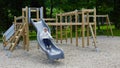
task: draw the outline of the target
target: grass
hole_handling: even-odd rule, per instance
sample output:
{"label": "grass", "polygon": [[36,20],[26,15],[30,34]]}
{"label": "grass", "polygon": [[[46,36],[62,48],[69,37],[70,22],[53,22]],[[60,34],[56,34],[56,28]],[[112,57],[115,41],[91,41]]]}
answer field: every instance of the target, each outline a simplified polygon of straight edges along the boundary
{"label": "grass", "polygon": [[[100,31],[99,30],[97,30],[97,35],[111,35],[111,32],[110,32],[110,27],[108,27],[108,31],[107,31],[107,28],[106,25],[100,26],[101,30]],[[113,31],[113,36],[120,36],[120,30],[119,29],[115,29],[115,26],[114,25],[111,25],[112,31]],[[98,28],[97,28],[98,29]]]}
{"label": "grass", "polygon": [[31,31],[30,30],[29,35],[30,40],[34,40],[37,39],[36,34],[36,32],[35,31]]}

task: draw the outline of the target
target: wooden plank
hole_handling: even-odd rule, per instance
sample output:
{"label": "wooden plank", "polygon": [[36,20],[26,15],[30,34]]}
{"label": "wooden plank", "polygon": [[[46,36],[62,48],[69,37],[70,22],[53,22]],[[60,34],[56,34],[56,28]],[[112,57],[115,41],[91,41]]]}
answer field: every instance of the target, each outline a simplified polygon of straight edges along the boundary
{"label": "wooden plank", "polygon": [[26,37],[26,44],[27,48],[26,46],[27,51],[29,51],[29,30],[28,17],[28,7],[26,7],[27,11],[26,12],[26,20],[25,25],[26,29],[25,27]]}
{"label": "wooden plank", "polygon": [[96,44],[96,40],[92,27],[90,23],[89,25],[90,29],[93,39],[95,49],[96,48],[97,48]]}
{"label": "wooden plank", "polygon": [[[60,41],[62,44],[62,33],[63,35],[62,28],[62,14],[60,17]],[[66,24],[66,23],[65,22],[65,24]]]}
{"label": "wooden plank", "polygon": [[90,13],[95,11],[92,9],[82,9],[82,12],[87,13],[89,12]]}
{"label": "wooden plank", "polygon": [[[52,26],[59,25],[57,26],[64,25],[69,25],[67,26],[72,25],[81,25],[83,24],[79,22],[75,23],[70,23],[72,22],[68,23],[61,23],[63,22],[59,23],[51,23],[49,22],[45,24],[50,25],[54,25]],[[90,22],[92,26],[93,24],[94,26],[94,22]],[[84,23],[84,25],[88,25],[88,23]]]}
{"label": "wooden plank", "polygon": [[[66,44],[67,42],[67,27],[66,25],[65,31],[66,39]],[[65,16],[65,22],[67,25],[67,16]]]}
{"label": "wooden plank", "polygon": [[[96,17],[107,17],[107,15],[96,15]],[[94,15],[89,15],[89,17],[94,17]]]}
{"label": "wooden plank", "polygon": [[[56,43],[58,43],[58,26],[56,25]],[[56,14],[56,24],[59,24],[58,23],[58,16]]]}
{"label": "wooden plank", "polygon": [[[62,16],[71,15],[75,15],[75,11],[70,11],[72,12],[68,12],[62,13]],[[56,14],[59,16],[61,16],[61,14]]]}
{"label": "wooden plank", "polygon": [[22,8],[23,13],[25,10],[26,12],[26,8]]}
{"label": "wooden plank", "polygon": [[72,44],[72,16],[70,14],[70,32],[71,42]]}
{"label": "wooden plank", "polygon": [[44,18],[45,21],[55,21],[57,19],[53,18]]}
{"label": "wooden plank", "polygon": [[84,17],[84,15],[85,17],[84,12],[82,12],[82,46],[84,49],[84,39],[85,33],[84,32],[85,28]]}
{"label": "wooden plank", "polygon": [[35,10],[40,9],[35,7],[30,7],[31,10]]}
{"label": "wooden plank", "polygon": [[[75,15],[76,11],[76,10],[74,11],[62,13],[62,17],[63,16],[66,16]],[[78,14],[82,14],[82,11],[81,10],[77,10],[77,13]],[[57,14],[57,16],[60,16],[61,14]]]}
{"label": "wooden plank", "polygon": [[15,38],[19,38],[19,36],[15,36]]}
{"label": "wooden plank", "polygon": [[36,11],[37,9],[36,13],[37,19],[38,22],[40,19],[40,15],[39,17],[40,13],[39,15],[39,9],[37,7]]}
{"label": "wooden plank", "polygon": [[[88,24],[87,26],[87,46],[89,46],[89,26]],[[89,13],[87,13],[87,19],[86,17],[87,22],[89,25]]]}
{"label": "wooden plank", "polygon": [[[76,34],[76,46],[78,46],[78,29],[76,24],[75,28]],[[75,18],[75,24],[79,23],[78,22],[78,16],[77,11],[76,9]]]}
{"label": "wooden plank", "polygon": [[94,33],[96,39],[96,9],[94,7],[94,26],[93,24],[94,28]]}
{"label": "wooden plank", "polygon": [[110,27],[110,31],[113,38],[113,33],[110,21],[108,14],[107,17],[107,21]]}
{"label": "wooden plank", "polygon": [[37,10],[29,10],[32,12],[37,12]]}
{"label": "wooden plank", "polygon": [[20,17],[16,17],[16,21],[22,19],[26,18],[23,16],[18,16]]}
{"label": "wooden plank", "polygon": [[14,20],[13,24],[15,25],[14,28],[16,32],[16,16],[14,16]]}

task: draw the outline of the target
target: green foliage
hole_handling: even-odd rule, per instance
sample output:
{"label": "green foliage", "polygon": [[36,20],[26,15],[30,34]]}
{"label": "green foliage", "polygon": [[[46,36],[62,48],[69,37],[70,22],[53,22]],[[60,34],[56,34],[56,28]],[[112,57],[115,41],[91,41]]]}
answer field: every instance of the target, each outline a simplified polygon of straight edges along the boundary
{"label": "green foliage", "polygon": [[[55,19],[56,14],[65,12],[61,9],[60,10],[57,8],[53,8],[53,14],[52,14]],[[50,8],[46,8],[47,13],[46,11],[46,13],[49,18],[50,14]]]}
{"label": "green foliage", "polygon": [[13,16],[20,16],[21,14],[21,9],[25,7],[26,6],[39,7],[43,6],[44,8],[44,13],[45,17],[55,17],[56,14],[62,12],[64,12],[73,11],[77,9],[79,10],[83,8],[92,8],[96,7],[97,11],[97,14],[109,14],[110,18],[112,21],[113,22],[115,23],[115,27],[120,28],[120,12],[119,14],[120,9],[119,8],[120,4],[120,0],[3,0],[5,1],[1,0],[0,1],[0,9],[1,7],[0,14],[0,30],[4,31],[8,29],[11,25],[13,21]]}

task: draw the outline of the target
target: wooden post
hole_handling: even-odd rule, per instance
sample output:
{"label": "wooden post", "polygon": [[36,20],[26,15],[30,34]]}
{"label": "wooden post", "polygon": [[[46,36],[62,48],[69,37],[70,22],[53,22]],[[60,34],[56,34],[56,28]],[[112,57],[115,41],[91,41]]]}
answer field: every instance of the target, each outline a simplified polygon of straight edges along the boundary
{"label": "wooden post", "polygon": [[58,43],[58,16],[56,14],[56,43]]}
{"label": "wooden post", "polygon": [[29,50],[29,30],[28,17],[28,7],[26,7],[26,23],[25,21],[26,25],[25,29],[26,35],[26,46],[28,52]]}
{"label": "wooden post", "polygon": [[62,14],[60,14],[60,38],[62,44]]}
{"label": "wooden post", "polygon": [[[26,41],[25,36],[25,28],[23,31],[23,49],[25,50]],[[25,12],[22,8],[22,16],[26,17],[25,16]],[[24,24],[26,22],[26,18],[24,18]]]}
{"label": "wooden post", "polygon": [[107,21],[110,27],[110,29],[112,37],[113,37],[113,33],[112,28],[110,22],[108,14],[107,16]]}
{"label": "wooden post", "polygon": [[70,38],[72,44],[72,16],[70,14],[70,36],[71,40]]}
{"label": "wooden post", "polygon": [[94,44],[95,48],[97,48],[96,43],[96,9],[94,7],[94,35],[93,40],[94,38]]}
{"label": "wooden post", "polygon": [[85,24],[84,19],[84,11],[83,10],[85,9],[82,9],[82,46],[84,49],[84,38],[85,32],[84,34],[85,27],[84,22]]}
{"label": "wooden post", "polygon": [[89,13],[87,11],[87,19],[86,17],[87,23],[87,46],[89,46]]}
{"label": "wooden post", "polygon": [[89,23],[90,30],[92,35],[95,48],[97,48],[96,44],[96,40],[92,27],[91,23]]}
{"label": "wooden post", "polygon": [[75,25],[76,37],[76,46],[78,46],[78,32],[77,28],[78,18],[78,12],[77,14],[78,11],[76,9],[75,14],[75,21],[76,25]]}
{"label": "wooden post", "polygon": [[107,17],[106,15],[106,19],[107,29],[106,27],[107,31],[107,36],[109,36],[108,26],[108,22]]}
{"label": "wooden post", "polygon": [[94,33],[96,39],[96,9],[94,7]]}
{"label": "wooden post", "polygon": [[16,16],[14,16],[14,23],[13,21],[14,27],[15,32],[17,28],[16,25]]}
{"label": "wooden post", "polygon": [[[66,44],[67,42],[67,26],[66,24],[66,30],[65,28],[66,32],[65,30],[66,38]],[[65,22],[67,25],[67,16],[65,16]]]}
{"label": "wooden post", "polygon": [[39,21],[39,10],[40,9],[36,8],[37,12],[36,10],[37,21]]}

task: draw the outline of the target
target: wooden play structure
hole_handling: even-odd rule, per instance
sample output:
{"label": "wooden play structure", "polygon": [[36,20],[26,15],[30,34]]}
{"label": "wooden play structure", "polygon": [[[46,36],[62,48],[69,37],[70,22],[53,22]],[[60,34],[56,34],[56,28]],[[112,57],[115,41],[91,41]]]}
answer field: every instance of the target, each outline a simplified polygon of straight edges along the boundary
{"label": "wooden play structure", "polygon": [[[59,14],[56,15],[56,39],[58,39],[58,26],[60,26],[60,34],[61,32],[60,39],[62,44],[62,37],[63,39],[62,34],[63,34],[62,31],[63,26],[70,26],[70,32],[71,44],[72,42],[72,27],[74,24],[75,28],[75,34],[76,42],[76,46],[78,46],[78,30],[80,30],[82,35],[82,47],[85,47],[85,31],[87,31],[87,45],[89,45],[89,41],[90,31],[91,33],[93,38],[93,42],[96,49],[97,48],[96,45],[96,9],[95,8],[93,9],[87,9],[77,10],[70,12]],[[66,43],[67,41],[67,30],[66,32]],[[93,15],[94,16],[90,18],[89,15]],[[82,28],[77,28],[80,26]],[[48,25],[50,25],[49,23]],[[58,43],[58,40],[57,41]]]}
{"label": "wooden play structure", "polygon": [[22,36],[23,42],[23,48],[28,51],[29,49],[29,29],[30,17],[29,19],[30,15],[29,17],[29,12],[34,12],[32,13],[36,12],[36,15],[32,15],[37,17],[33,18],[31,18],[37,21],[39,21],[41,16],[42,19],[43,14],[42,16],[43,11],[39,11],[43,9],[42,7],[40,8],[32,8],[24,7],[26,8],[22,8],[22,16],[16,17],[15,15],[13,25],[4,33],[3,38],[3,44],[4,48],[7,47],[9,47],[9,51],[12,52],[19,42],[19,41],[21,38]]}
{"label": "wooden play structure", "polygon": [[[58,42],[58,32],[60,29],[60,41],[62,44],[63,36],[63,32],[61,32],[65,29],[63,27],[66,26],[64,27],[70,26],[70,32],[71,44],[72,42],[72,26],[75,26],[75,30],[76,34],[75,32],[76,36],[75,34],[76,40],[76,46],[78,46],[78,30],[81,30],[82,32],[81,31],[82,35],[82,47],[84,47],[85,43],[84,45],[85,41],[84,42],[85,38],[85,31],[87,31],[87,45],[89,45],[89,39],[90,31],[93,38],[93,42],[96,49],[97,48],[96,45],[96,9],[83,9],[81,10],[77,10],[70,12],[63,13],[59,14],[56,15],[56,19],[47,18],[46,20],[46,18],[43,20],[48,21],[56,20],[56,22],[52,22],[51,24],[51,22],[47,22],[47,25],[51,26],[55,26],[56,28],[56,42]],[[36,18],[30,17],[31,18],[34,20],[38,21],[41,19],[39,18],[43,18],[43,14],[42,17],[40,16],[41,14],[40,10],[38,9],[40,8],[29,8],[29,12],[30,14],[34,13],[36,16]],[[66,30],[65,33],[66,37],[66,41],[67,43],[67,38],[68,32],[67,34],[67,28],[64,30]],[[89,15],[92,15],[93,17],[89,17]],[[82,28],[77,28],[80,26]],[[91,18],[91,22],[90,23],[90,18]]]}
{"label": "wooden play structure", "polygon": [[[87,45],[91,44],[90,43],[89,35],[90,37],[90,34],[93,38],[93,42],[96,49],[97,48],[96,43],[96,10],[95,8],[93,9],[86,9],[71,11],[72,12],[61,13],[56,15],[56,19],[54,19],[48,18],[43,20],[47,21],[51,21],[53,20],[56,22],[47,22],[47,25],[51,26],[55,26],[56,28],[56,42],[58,42],[58,33],[60,30],[60,41],[62,44],[63,36],[63,30],[66,30],[65,32],[65,36],[66,42],[67,44],[67,38],[69,33],[67,32],[67,27],[71,28],[70,29],[70,42],[73,43],[72,40],[73,36],[72,33],[73,26],[75,26],[75,34],[76,42],[76,46],[78,46],[80,42],[78,42],[79,39],[78,38],[81,33],[82,37],[82,47],[85,47],[85,32],[86,30],[87,40]],[[43,10],[42,6],[41,8],[31,8],[25,7],[27,8],[22,8],[22,16],[18,17],[14,17],[14,29],[15,31],[13,35],[7,40],[6,41],[6,36],[8,35],[3,35],[3,43],[5,48],[8,44],[8,43],[12,44],[9,46],[9,50],[12,52],[17,44],[21,36],[23,40],[23,48],[28,50],[29,50],[29,26],[30,18],[34,20],[38,21],[42,18],[44,18],[43,15]],[[33,15],[28,15],[30,14],[29,13],[34,15],[32,16]],[[81,31],[79,34],[78,31]],[[92,17],[89,16],[91,15]],[[66,28],[64,28],[65,26]]]}
{"label": "wooden play structure", "polygon": [[[29,31],[28,26],[27,15],[28,14],[23,11],[25,10],[22,10],[22,16],[16,17],[15,15],[13,25],[14,27],[10,30],[8,30],[8,33],[4,34],[3,37],[3,45],[4,47],[9,46],[9,50],[12,52],[19,42],[19,41],[22,36],[23,42],[23,48],[28,51],[29,49],[29,33],[28,29]],[[13,35],[12,33],[11,36],[7,39],[5,38],[9,36],[12,31]]]}
{"label": "wooden play structure", "polygon": [[[67,42],[68,34],[70,35],[70,42],[73,43],[73,39],[71,38],[73,38],[72,31],[75,26],[75,30],[76,46],[78,46],[81,42],[77,42],[79,41],[79,37],[81,37],[80,35],[82,35],[82,43],[82,47],[85,47],[85,36],[87,36],[87,46],[91,45],[90,44],[90,34],[93,38],[94,47],[97,48],[96,43],[96,11],[95,7],[94,9],[87,9],[77,10],[69,12],[57,14],[55,19],[47,18],[44,19],[43,14],[43,10],[42,6],[41,8],[31,8],[25,7],[27,8],[22,8],[22,16],[18,17],[15,16],[14,19],[14,23],[13,21],[14,27],[14,31],[10,38],[6,40],[6,36],[9,36],[6,34],[7,35],[3,35],[3,41],[4,47],[9,46],[9,49],[11,53],[17,45],[21,37],[22,37],[23,41],[23,48],[28,51],[29,49],[29,27],[30,19],[38,21],[42,18],[43,19],[46,21],[50,21],[54,20],[56,22],[47,22],[47,25],[52,26],[54,26],[56,29],[56,42],[58,42],[58,35],[59,33],[57,32],[60,32],[60,43],[62,43],[63,37],[63,33],[65,36],[66,44]],[[67,30],[68,29],[70,29],[70,33],[69,34]],[[80,32],[78,34],[78,31],[82,31]],[[62,31],[65,30],[65,33]],[[31,14],[33,15],[28,15]],[[11,45],[8,45],[9,44]]]}

